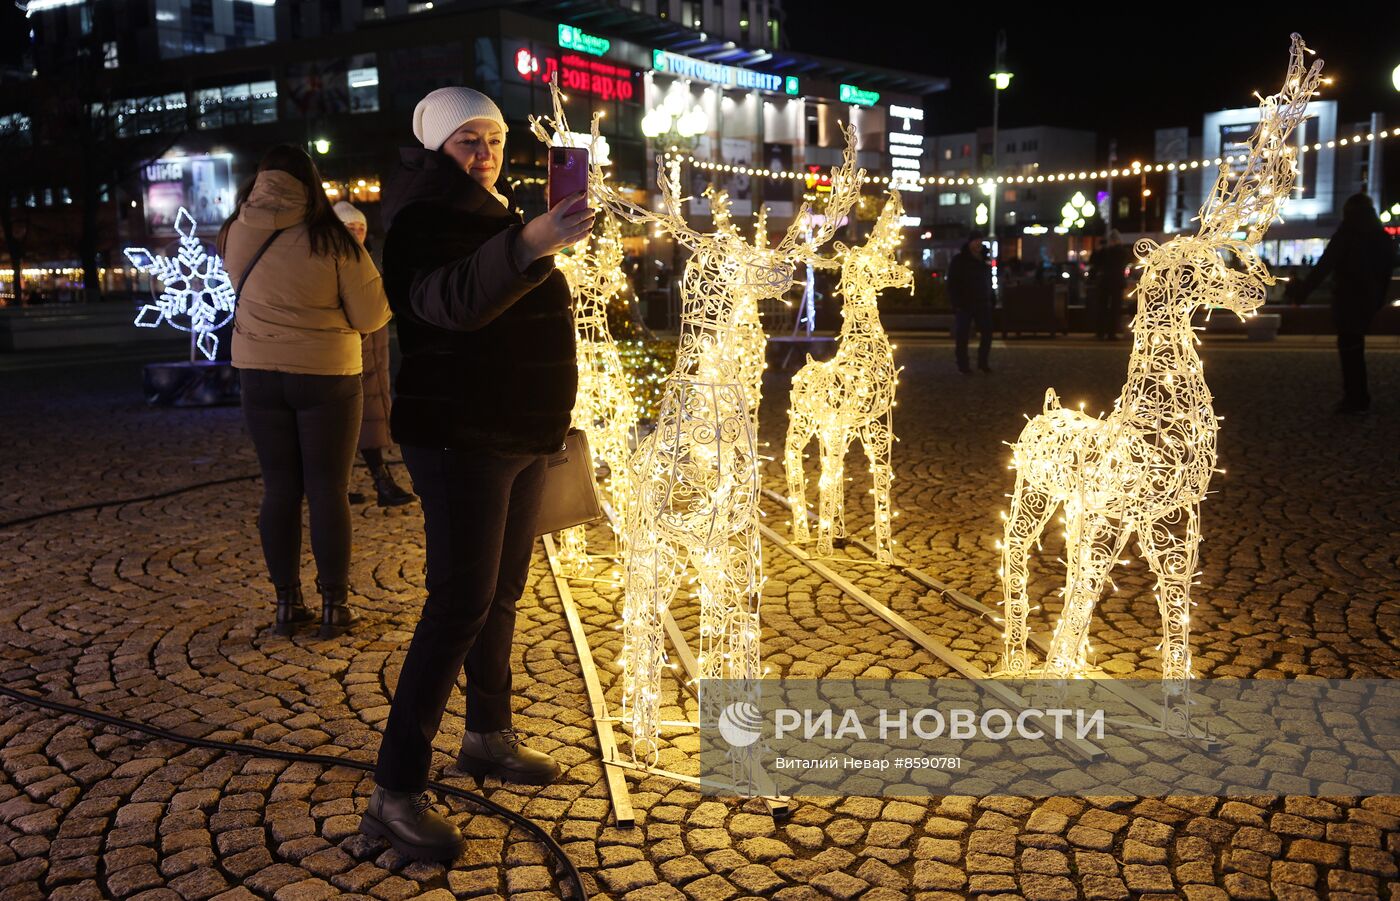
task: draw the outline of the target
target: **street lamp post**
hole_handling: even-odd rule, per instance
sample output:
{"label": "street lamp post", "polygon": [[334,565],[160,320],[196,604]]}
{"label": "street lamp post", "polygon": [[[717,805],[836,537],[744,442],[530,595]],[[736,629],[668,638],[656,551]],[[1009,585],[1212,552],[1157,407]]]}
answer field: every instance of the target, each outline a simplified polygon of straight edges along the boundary
{"label": "street lamp post", "polygon": [[989,226],[989,233],[995,253],[999,257],[1000,249],[997,237],[998,216],[997,212],[999,188],[996,181],[999,153],[999,96],[1010,84],[1012,73],[1006,71],[1004,58],[1006,45],[1005,30],[999,30],[996,37],[995,70],[990,76],[994,84],[994,101],[993,106],[991,182]]}

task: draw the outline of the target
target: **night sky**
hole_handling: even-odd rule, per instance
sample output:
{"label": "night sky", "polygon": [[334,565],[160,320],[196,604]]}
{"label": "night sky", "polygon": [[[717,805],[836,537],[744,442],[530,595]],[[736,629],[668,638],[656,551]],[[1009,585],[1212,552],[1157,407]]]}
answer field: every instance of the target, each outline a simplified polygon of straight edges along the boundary
{"label": "night sky", "polygon": [[[1003,126],[1046,124],[1098,130],[1102,159],[1109,137],[1117,138],[1120,158],[1151,158],[1153,128],[1185,125],[1198,133],[1203,112],[1254,104],[1251,92],[1275,90],[1285,69],[1289,32],[1297,29],[1327,63],[1327,73],[1337,80],[1323,95],[1341,101],[1341,122],[1364,121],[1373,110],[1385,113],[1389,124],[1400,124],[1400,96],[1391,85],[1391,71],[1400,61],[1400,4],[1393,0],[1319,5],[1278,4],[1274,14],[1262,3],[1194,7],[1190,4],[1132,4],[1115,6],[1113,15],[1064,15],[1042,10],[997,14],[989,3],[932,3],[925,0],[843,0],[786,0],[787,36],[792,48],[824,56],[875,63],[950,78],[950,90],[928,101],[930,133],[960,131],[991,123],[991,72],[997,27],[1007,30],[1007,66],[1017,76],[1002,97]],[[0,0],[0,60],[16,60],[24,39],[25,21],[10,0]]]}
{"label": "night sky", "polygon": [[[926,129],[930,134],[966,130],[991,123],[993,62],[997,29],[1006,29],[1008,70],[1016,75],[1001,101],[1002,126],[1057,125],[1099,131],[1101,156],[1110,136],[1118,139],[1119,158],[1152,158],[1154,128],[1187,126],[1198,135],[1204,112],[1254,105],[1253,90],[1266,94],[1278,89],[1286,68],[1290,32],[1297,31],[1326,63],[1324,74],[1336,80],[1322,95],[1340,101],[1340,123],[1368,120],[1372,111],[1385,113],[1389,124],[1400,124],[1400,95],[1391,84],[1391,72],[1400,61],[1400,3],[1384,0],[1366,3],[1272,4],[1261,2],[1226,4],[1115,4],[1111,15],[1068,15],[1046,10],[997,13],[992,3],[787,0],[788,38],[793,49],[950,78],[950,89],[929,99]],[[876,10],[897,10],[899,16],[884,23]]]}

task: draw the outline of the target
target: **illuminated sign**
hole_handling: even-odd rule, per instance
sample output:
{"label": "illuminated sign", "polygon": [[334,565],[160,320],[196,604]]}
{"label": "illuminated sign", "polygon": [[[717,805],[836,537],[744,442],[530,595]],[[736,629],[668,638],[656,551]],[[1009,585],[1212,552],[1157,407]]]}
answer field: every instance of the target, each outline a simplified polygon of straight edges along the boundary
{"label": "illuminated sign", "polygon": [[806,188],[810,190],[814,189],[819,193],[830,193],[832,189],[831,177],[829,170],[824,170],[820,165],[808,164],[805,179]]}
{"label": "illuminated sign", "polygon": [[799,94],[799,81],[797,77],[772,74],[700,60],[658,49],[653,49],[653,66],[656,71],[663,73],[731,88],[750,89],[793,95]]}
{"label": "illuminated sign", "polygon": [[576,27],[560,23],[558,27],[558,42],[561,47],[582,52],[596,56],[603,56],[609,51],[611,40],[589,34]]}
{"label": "illuminated sign", "polygon": [[881,96],[878,92],[864,90],[854,85],[842,83],[839,87],[839,97],[842,102],[868,107],[876,104]]}
{"label": "illuminated sign", "polygon": [[922,122],[924,118],[924,110],[920,108],[891,104],[889,108],[889,113],[892,118],[899,118],[905,120],[905,131],[909,129],[909,123],[912,121],[918,121]]}
{"label": "illuminated sign", "polygon": [[565,92],[577,92],[604,100],[632,100],[637,94],[636,77],[632,69],[566,52],[560,56],[538,55],[521,46],[513,56],[515,72],[525,81],[547,85],[557,72],[560,86]]}
{"label": "illuminated sign", "polygon": [[889,108],[889,123],[888,144],[891,166],[890,187],[909,192],[921,192],[925,188],[918,182],[921,175],[921,159],[924,153],[924,136],[914,131],[914,123],[921,123],[925,116],[922,108],[891,104]]}

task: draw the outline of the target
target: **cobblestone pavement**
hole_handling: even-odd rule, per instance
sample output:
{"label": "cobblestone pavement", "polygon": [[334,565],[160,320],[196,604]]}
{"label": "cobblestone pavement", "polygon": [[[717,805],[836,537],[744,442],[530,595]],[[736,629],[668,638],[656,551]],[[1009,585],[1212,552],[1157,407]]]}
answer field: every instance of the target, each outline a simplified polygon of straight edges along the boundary
{"label": "cobblestone pavement", "polygon": [[[552,828],[600,898],[726,900],[753,897],[940,901],[985,895],[1034,899],[1396,898],[1400,798],[847,798],[802,800],[777,824],[755,803],[711,801],[661,776],[629,777],[638,826],[612,826],[580,669],[545,562],[537,555],[520,613],[515,658],[517,727],[566,765],[561,782],[541,789],[486,784],[488,796]],[[371,761],[422,594],[422,537],[418,509],[357,508],[354,601],[365,623],[341,641],[275,638],[253,524],[258,484],[245,479],[150,501],[65,514],[0,531],[0,677],[6,685],[192,734]],[[372,782],[361,772],[203,751],[3,701],[0,722],[0,898],[250,898],[556,897],[544,851],[496,819],[449,798],[470,847],[452,868],[410,863],[354,831]],[[1329,350],[1280,345],[1208,344],[1207,371],[1224,424],[1215,494],[1205,506],[1203,569],[1192,636],[1199,670],[1214,676],[1392,677],[1400,671],[1399,540],[1400,352],[1371,355],[1379,409],[1365,419],[1328,416],[1338,376]],[[1109,406],[1121,382],[1127,347],[1065,342],[998,347],[993,376],[958,376],[947,344],[911,342],[897,353],[905,369],[896,421],[896,535],[920,568],[980,598],[996,600],[998,513],[1011,486],[1005,446],[1050,386],[1092,411]],[[141,401],[135,363],[0,372],[0,434],[4,434],[0,520],[101,500],[129,498],[256,470],[237,410],[150,410]],[[944,676],[947,668],[770,545],[763,615],[766,662],[777,672],[800,676]],[[1092,626],[1098,663],[1113,674],[1152,677],[1158,620],[1144,566],[1134,561]],[[986,667],[996,662],[997,633],[899,577],[857,568],[857,580],[882,601]],[[573,588],[605,685],[616,700],[614,595],[592,582]],[[436,746],[438,772],[448,765],[462,722],[458,695]],[[864,472],[852,456],[851,524],[868,523]],[[682,738],[663,752],[662,765],[684,769],[690,752]],[[1034,590],[1044,596],[1057,587],[1053,566],[1039,565]],[[783,375],[769,382],[770,410],[782,411]],[[769,413],[764,435],[779,448],[783,422]],[[671,689],[665,717],[688,714]],[[677,619],[693,628],[697,612],[682,601]],[[474,790],[475,780],[446,772],[447,782]]]}

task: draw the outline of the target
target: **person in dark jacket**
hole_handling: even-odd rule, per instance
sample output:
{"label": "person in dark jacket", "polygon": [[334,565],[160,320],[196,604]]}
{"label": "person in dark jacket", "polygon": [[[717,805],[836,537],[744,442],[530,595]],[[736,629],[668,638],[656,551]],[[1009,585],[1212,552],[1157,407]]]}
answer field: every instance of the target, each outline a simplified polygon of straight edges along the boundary
{"label": "person in dark jacket", "polygon": [[1132,263],[1132,249],[1123,243],[1119,231],[1109,230],[1103,245],[1097,249],[1091,261],[1091,278],[1096,337],[1100,340],[1116,340],[1121,322],[1123,299],[1127,283],[1127,272]]}
{"label": "person in dark jacket", "polygon": [[[387,325],[376,332],[363,336],[361,349],[363,365],[363,405],[358,444],[358,450],[368,469],[376,489],[377,504],[382,507],[399,506],[411,503],[415,496],[398,485],[384,457],[384,450],[390,446],[389,412],[391,408],[390,389],[390,339]],[[354,205],[342,200],[334,204],[334,210],[347,229],[367,250],[367,218]],[[365,499],[361,493],[350,492],[351,503],[363,503]]]}
{"label": "person in dark jacket", "polygon": [[1342,222],[1314,267],[1302,281],[1290,284],[1285,297],[1299,304],[1329,275],[1333,278],[1332,310],[1342,373],[1344,396],[1335,409],[1340,413],[1363,413],[1370,409],[1370,398],[1364,355],[1366,333],[1375,314],[1384,304],[1396,261],[1395,242],[1384,229],[1368,194],[1355,194],[1344,203]]}
{"label": "person in dark jacket", "polygon": [[414,110],[414,131],[423,146],[401,150],[401,168],[385,193],[386,238],[383,258],[387,296],[397,316],[402,359],[391,416],[391,434],[400,445],[424,511],[427,599],[401,669],[377,762],[375,788],[359,828],[366,834],[385,838],[403,855],[422,860],[451,860],[465,847],[459,829],[434,810],[425,792],[433,741],[458,674],[466,671],[466,724],[457,766],[475,776],[545,785],[558,777],[561,768],[550,756],[524,746],[511,724],[511,655],[517,602],[525,587],[548,454],[561,448],[575,401],[577,374],[569,288],[552,255],[585,237],[593,226],[592,210],[568,211],[585,196],[580,191],[526,224],[498,188],[507,126],[497,106],[482,93],[459,86],[432,91]]}
{"label": "person in dark jacket", "polygon": [[978,367],[984,372],[990,372],[989,360],[993,327],[993,294],[991,265],[986,260],[986,248],[980,233],[973,233],[959,253],[954,256],[949,265],[946,279],[948,292],[955,317],[954,331],[956,360],[959,371],[971,375],[968,348],[971,329],[974,323],[979,331]]}

